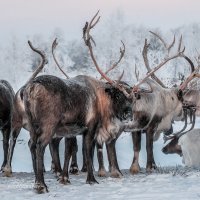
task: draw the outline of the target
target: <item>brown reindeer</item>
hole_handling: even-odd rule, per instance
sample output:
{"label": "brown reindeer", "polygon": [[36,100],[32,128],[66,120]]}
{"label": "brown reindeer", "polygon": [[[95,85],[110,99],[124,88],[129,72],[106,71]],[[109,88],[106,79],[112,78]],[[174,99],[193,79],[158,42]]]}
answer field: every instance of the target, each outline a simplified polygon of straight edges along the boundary
{"label": "brown reindeer", "polygon": [[[84,145],[86,154],[87,172],[88,170],[87,183],[91,184],[96,182],[93,174],[91,149],[94,139],[100,144],[104,142],[113,140],[123,131],[126,120],[132,119],[132,111],[131,106],[132,99],[128,99],[130,88],[126,86],[113,81],[101,71],[94,57],[90,40],[92,39],[88,35],[88,30],[96,24],[93,19],[86,29],[85,41],[89,48],[93,60],[98,71],[109,83],[106,83],[87,76],[78,76],[64,81],[54,76],[41,76],[29,81],[23,92],[24,96],[25,108],[30,126],[31,143],[30,148],[32,156],[35,175],[35,187],[38,193],[47,191],[47,187],[44,181],[43,170],[43,159],[45,147],[50,142],[53,137],[73,137],[79,134],[83,134],[84,140]],[[68,182],[68,168],[64,166],[61,176],[64,182]],[[112,146],[107,150],[112,152]],[[114,161],[116,160],[111,160],[111,166]],[[65,162],[67,167],[68,162]]]}

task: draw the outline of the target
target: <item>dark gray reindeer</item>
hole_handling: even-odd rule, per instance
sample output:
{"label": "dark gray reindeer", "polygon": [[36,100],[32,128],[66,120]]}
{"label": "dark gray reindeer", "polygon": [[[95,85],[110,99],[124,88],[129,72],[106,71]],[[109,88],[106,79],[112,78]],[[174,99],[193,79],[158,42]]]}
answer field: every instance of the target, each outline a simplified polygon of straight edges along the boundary
{"label": "dark gray reindeer", "polygon": [[[134,117],[134,123],[130,126],[132,130],[139,130],[133,132],[132,135],[134,147],[134,156],[132,164],[129,171],[133,174],[138,173],[140,169],[139,162],[139,154],[141,147],[141,130],[146,131],[146,139],[147,161],[146,168],[147,172],[151,172],[156,166],[154,159],[153,152],[153,138],[159,138],[160,132],[167,131],[171,129],[171,121],[177,119],[182,118],[183,113],[182,110],[182,90],[176,89],[167,89],[161,81],[157,78],[153,72],[151,77],[157,82],[152,81],[153,93],[140,95],[137,101],[135,102],[133,111]],[[175,43],[175,36],[173,42],[168,46],[161,37],[156,34],[152,32],[155,35],[160,39],[165,46],[168,52],[168,56],[155,68],[162,66],[171,60],[179,57],[183,57],[185,59],[189,62],[188,57],[184,55],[184,47],[181,51],[182,36],[180,39],[177,52],[173,55],[169,55],[171,50]],[[143,56],[146,68],[147,68],[148,72],[152,71],[150,67],[147,55],[149,44],[147,44],[147,40],[145,38],[145,44],[143,50]]]}
{"label": "dark gray reindeer", "polygon": [[[29,125],[27,120],[27,116],[25,111],[24,102],[23,93],[25,86],[23,86],[23,87],[19,89],[15,96],[13,98],[13,113],[12,117],[11,135],[10,141],[8,154],[5,167],[2,170],[6,176],[11,176],[12,172],[12,169],[11,164],[15,146],[17,138],[20,132],[22,127],[27,130],[29,130]],[[47,60],[45,54],[41,51],[35,48],[29,40],[28,43],[31,49],[42,57],[41,61],[36,69],[32,75],[30,79],[31,80],[35,78],[40,71],[44,68],[45,64],[47,64]]]}
{"label": "dark gray reindeer", "polygon": [[3,145],[4,157],[1,169],[3,171],[7,162],[7,157],[9,145],[9,140],[11,129],[11,124],[13,112],[13,108],[14,92],[10,84],[5,80],[0,80],[0,129],[3,135]]}
{"label": "dark gray reindeer", "polygon": [[[25,87],[24,85],[23,87],[19,89],[14,98],[13,102],[14,106],[13,110],[12,123],[11,135],[9,149],[8,156],[5,156],[9,158],[4,162],[6,162],[6,166],[4,163],[4,167],[2,171],[3,171],[6,176],[11,176],[12,172],[12,169],[11,164],[15,146],[16,142],[22,127],[27,130],[29,131],[29,127],[27,119],[27,115],[25,111],[25,108],[23,98],[23,91]],[[60,161],[58,156],[55,155],[59,154],[58,149],[54,147],[59,145],[59,141],[60,143],[61,138],[53,138],[50,143],[50,151],[52,158],[52,168],[56,175],[60,174],[62,170],[60,165]],[[42,58],[40,63],[33,74],[31,78],[33,80],[44,67],[47,62],[47,60],[45,54],[41,51],[33,47],[31,43],[29,41],[29,46],[30,46],[32,50],[39,54]],[[73,157],[71,165],[71,172],[73,173],[77,173],[77,169],[76,162],[73,160],[77,158],[76,157],[77,146],[73,144],[73,149],[72,151],[74,156]],[[73,143],[75,144],[74,138],[70,138],[69,140]]]}
{"label": "dark gray reindeer", "polygon": [[[77,158],[76,154],[78,150],[77,141],[76,137],[72,138],[65,138],[65,150],[67,158],[66,162],[69,163],[70,155],[67,155],[68,152],[72,153],[72,160],[70,168],[70,173],[74,174],[78,174],[78,169]],[[103,146],[97,143],[96,144],[97,152],[98,164],[99,162],[98,176],[102,177],[106,176],[106,172],[104,164],[103,155]],[[54,167],[55,165],[55,170],[60,167],[59,150],[59,142],[55,144],[57,145],[51,145],[49,146],[54,148],[50,152],[55,152],[54,157],[55,155],[55,159]],[[125,46],[123,42],[122,41],[123,47],[124,48],[120,48],[120,56],[117,62],[114,63],[105,73],[106,75],[112,70],[117,67],[120,62],[122,59],[125,53]],[[69,79],[69,76],[63,71],[56,58],[54,50],[58,44],[56,39],[52,46],[52,54],[55,62],[57,66],[67,79]],[[118,164],[115,168],[111,167],[112,165],[109,168],[111,173],[111,177],[115,177],[116,178],[121,176],[122,175],[119,169]],[[81,170],[82,172],[86,172],[87,171],[85,153],[84,144],[84,140],[83,143],[82,147],[83,161],[83,165]],[[111,160],[108,154],[109,162],[110,163],[113,161]],[[112,155],[116,155],[115,151]],[[103,78],[102,76],[100,80],[104,79]],[[93,152],[94,150],[94,145],[93,147]],[[73,143],[73,145],[71,144],[69,143]],[[105,145],[108,146],[108,144]]]}

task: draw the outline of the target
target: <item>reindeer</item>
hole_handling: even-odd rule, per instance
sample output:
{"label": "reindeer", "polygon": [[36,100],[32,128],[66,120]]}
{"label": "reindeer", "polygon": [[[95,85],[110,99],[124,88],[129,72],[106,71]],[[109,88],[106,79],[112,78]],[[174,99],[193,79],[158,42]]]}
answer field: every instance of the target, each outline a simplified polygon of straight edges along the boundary
{"label": "reindeer", "polygon": [[2,172],[3,171],[7,162],[7,157],[9,145],[9,140],[11,128],[11,124],[13,112],[13,106],[14,92],[10,84],[5,80],[0,80],[0,129],[3,135],[3,141],[4,159],[1,168]]}
{"label": "reindeer", "polygon": [[[200,95],[200,91],[199,90],[195,90],[187,89],[187,87],[190,81],[191,81],[195,78],[200,78],[200,74],[198,73],[200,66],[199,59],[198,61],[198,65],[195,69],[189,76],[181,85],[181,89],[184,90],[183,100],[190,108],[190,118],[193,118],[189,120],[192,121],[192,124],[189,130],[180,133],[174,134],[169,135],[164,137],[165,143],[167,140],[171,140],[162,150],[164,154],[172,153],[176,153],[180,155],[181,156],[183,155],[182,150],[180,143],[180,139],[183,135],[187,134],[188,141],[193,141],[193,139],[190,140],[189,137],[194,135],[194,136],[199,133],[199,129],[197,129],[191,130],[194,128],[196,116],[200,116],[200,112],[199,109],[200,103],[199,99]],[[188,114],[189,113],[185,112],[185,117],[187,121],[187,116]],[[193,66],[194,66],[193,62],[191,61]],[[191,152],[187,154],[192,154]],[[183,145],[184,145],[183,141],[182,144]]]}
{"label": "reindeer", "polygon": [[[24,98],[25,109],[30,127],[30,148],[32,156],[35,175],[35,188],[39,194],[40,193],[47,191],[47,187],[44,181],[43,170],[43,159],[45,148],[49,143],[53,137],[73,137],[79,134],[83,134],[86,155],[87,171],[87,183],[91,184],[97,182],[93,174],[91,151],[93,142],[95,139],[100,145],[104,142],[113,140],[123,131],[125,122],[132,118],[132,109],[131,105],[132,99],[128,98],[130,95],[131,89],[125,85],[120,84],[117,82],[113,81],[102,72],[97,63],[93,54],[89,30],[94,27],[99,20],[99,17],[95,23],[93,18],[89,25],[87,22],[84,31],[84,38],[85,42],[88,47],[97,71],[109,82],[107,83],[100,81],[88,76],[78,76],[64,81],[57,77],[45,75],[41,76],[29,81],[23,92]],[[68,182],[68,168],[64,167],[61,175],[64,182]],[[112,152],[112,147],[107,150]],[[116,161],[115,160],[111,160],[111,164]],[[65,162],[66,167],[69,163]],[[96,17],[98,13],[94,16]]]}
{"label": "reindeer", "polygon": [[[12,169],[11,164],[14,151],[15,144],[20,132],[22,127],[27,130],[29,131],[28,121],[27,120],[27,116],[25,110],[23,98],[23,91],[25,86],[23,86],[23,87],[19,89],[15,96],[13,101],[14,105],[12,121],[12,129],[10,143],[9,147],[8,160],[6,161],[6,165],[4,166],[3,171],[6,176],[11,176],[12,172]],[[55,174],[58,175],[61,173],[62,169],[61,169],[59,157],[57,157],[58,153],[58,148],[55,148],[56,145],[57,147],[59,143],[61,139],[62,138],[53,138],[50,143],[50,151],[52,158],[52,169]],[[36,67],[36,70],[32,76],[33,80],[37,75],[43,68],[47,62],[47,60],[45,54],[41,51],[37,49],[32,46],[31,42],[27,42],[32,50],[40,55],[42,59],[38,67]],[[77,149],[77,145],[74,145],[73,146],[73,155],[74,155],[72,160],[70,172],[75,174],[78,173],[78,169],[75,161]],[[71,142],[75,144],[77,142],[72,138],[73,139],[70,138]]]}
{"label": "reindeer", "polygon": [[[129,130],[139,130],[133,132],[132,136],[134,147],[134,156],[132,164],[129,171],[133,174],[138,173],[140,168],[139,165],[139,154],[141,147],[141,130],[145,130],[146,134],[147,163],[146,168],[147,172],[151,172],[152,169],[156,167],[153,154],[153,138],[155,139],[159,138],[160,132],[171,130],[171,121],[177,119],[181,119],[183,115],[182,104],[182,90],[176,89],[167,89],[163,83],[152,72],[151,76],[156,82],[150,81],[154,92],[150,94],[139,95],[139,97],[135,102],[133,111],[134,117],[134,122]],[[175,36],[171,45],[167,45],[162,38],[156,35],[164,44],[167,49],[168,53],[168,57],[166,58],[159,64],[155,68],[162,66],[171,60],[179,57],[183,57],[189,62],[187,57],[184,54],[185,47],[181,51],[182,36],[180,39],[177,52],[173,55],[169,55],[171,49],[175,43]],[[147,52],[149,45],[146,38],[143,50],[143,56],[145,65],[149,73],[151,69],[148,61]]]}
{"label": "reindeer", "polygon": [[[24,102],[23,92],[25,88],[25,86],[23,86],[23,87],[19,89],[15,96],[13,98],[13,102],[12,100],[13,106],[13,113],[11,123],[12,121],[11,132],[11,136],[10,141],[8,154],[5,167],[3,169],[4,174],[7,176],[11,176],[12,170],[11,164],[13,155],[14,149],[16,142],[18,136],[20,132],[22,127],[27,130],[29,130],[29,125],[27,120],[27,116],[25,111]],[[29,40],[28,43],[31,49],[35,52],[41,56],[41,61],[36,69],[32,75],[30,79],[31,80],[35,78],[40,71],[44,68],[45,64],[47,64],[47,60],[45,54],[40,50],[35,48]]]}
{"label": "reindeer", "polygon": [[[69,144],[67,145],[65,145],[65,152],[72,152],[72,161],[70,169],[70,173],[77,174],[78,172],[78,167],[76,155],[78,147],[77,146],[77,142],[76,137],[72,138],[65,138],[65,144]],[[103,146],[97,143],[96,144],[97,152],[98,164],[99,162],[98,176],[102,177],[106,176],[106,171],[104,166],[103,155],[102,150]],[[125,52],[125,44],[121,41],[123,46],[124,47],[120,48],[120,56],[117,62],[116,62],[104,73],[107,74],[112,70],[117,67],[120,62],[124,56]],[[52,46],[52,54],[55,62],[57,66],[64,75],[65,75],[66,79],[69,79],[69,76],[63,71],[56,58],[54,50],[58,44],[56,39]],[[122,174],[119,169],[118,165],[114,168],[110,166],[109,168],[111,173],[111,177],[112,177],[116,178],[121,176]],[[55,155],[56,156],[54,165],[60,166],[59,155],[58,151],[59,145],[59,143],[56,143],[58,144],[53,146],[54,149],[51,150],[51,152],[56,152]],[[82,172],[86,172],[87,171],[86,162],[84,144],[84,140],[82,146],[83,146],[82,150],[83,158],[83,165],[81,170]],[[72,143],[74,144],[72,145],[71,145],[69,140],[72,140],[73,139]],[[115,156],[117,154],[114,152],[111,154]],[[71,159],[69,155],[66,155],[68,159]],[[102,80],[104,78],[101,76],[100,80]],[[69,160],[65,161],[69,164]],[[107,147],[110,144],[106,144]],[[109,159],[109,163],[111,163],[110,159]],[[71,147],[73,149],[68,149]],[[111,158],[109,156],[108,154],[108,158]],[[52,147],[52,145],[49,146]],[[94,147],[93,150],[94,152]]]}
{"label": "reindeer", "polygon": [[194,129],[190,131],[188,131],[183,135],[175,137],[164,147],[163,146],[162,152],[165,154],[177,154],[182,157],[183,157],[183,163],[187,166],[191,167],[192,166],[198,167],[200,166],[199,159],[199,151],[200,153],[199,144],[199,139],[200,129]]}

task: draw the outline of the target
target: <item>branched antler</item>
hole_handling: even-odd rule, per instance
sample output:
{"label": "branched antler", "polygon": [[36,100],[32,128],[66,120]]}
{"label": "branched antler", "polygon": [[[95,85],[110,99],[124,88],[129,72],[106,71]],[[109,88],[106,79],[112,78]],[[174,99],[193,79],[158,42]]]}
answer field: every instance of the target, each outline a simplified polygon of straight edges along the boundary
{"label": "branched antler", "polygon": [[174,36],[172,43],[168,45],[160,35],[154,32],[150,31],[149,32],[158,38],[163,44],[166,49],[167,49],[169,55],[171,49],[174,45],[176,40],[175,35]]}
{"label": "branched antler", "polygon": [[163,66],[168,62],[171,60],[172,60],[178,57],[181,57],[183,53],[185,50],[185,48],[181,49],[183,50],[180,50],[173,55],[172,56],[168,56],[168,58],[166,58],[159,64],[152,69],[150,70],[152,71],[148,72],[146,76],[138,83],[133,87],[133,90],[134,92],[138,90],[139,85],[140,85],[145,82],[147,78],[148,78],[154,74],[154,72],[161,68]]}
{"label": "branched antler", "polygon": [[[152,71],[151,70],[149,63],[147,54],[148,50],[148,49],[150,45],[151,44],[147,43],[147,39],[145,39],[145,41],[142,53],[144,62],[147,69],[148,73]],[[166,88],[166,87],[158,77],[153,73],[152,73],[151,77],[160,85],[165,88]]]}
{"label": "branched antler", "polygon": [[[122,85],[118,83],[121,79],[123,75],[123,72],[122,74],[117,82],[110,79],[100,68],[97,62],[93,52],[93,48],[91,42],[91,40],[93,44],[96,45],[96,44],[93,38],[90,33],[90,30],[95,27],[98,22],[99,22],[100,18],[100,15],[97,19],[97,17],[99,13],[99,10],[88,24],[88,22],[86,22],[84,27],[83,30],[83,38],[85,43],[89,50],[90,54],[90,55],[97,70],[100,74],[103,79],[104,77],[104,79],[115,87],[122,91],[127,98],[131,98],[131,96]],[[122,50],[121,56],[122,58],[125,50],[125,47],[124,50]],[[121,61],[121,59],[118,60]],[[96,18],[96,22],[95,20]]]}
{"label": "branched antler", "polygon": [[[116,62],[104,73],[107,74],[116,67],[117,67],[117,66],[121,61],[124,56],[125,52],[125,43],[124,45],[123,41],[121,41],[122,45],[122,47],[120,47],[120,56],[117,62]],[[102,77],[99,79],[101,80],[104,78]]]}

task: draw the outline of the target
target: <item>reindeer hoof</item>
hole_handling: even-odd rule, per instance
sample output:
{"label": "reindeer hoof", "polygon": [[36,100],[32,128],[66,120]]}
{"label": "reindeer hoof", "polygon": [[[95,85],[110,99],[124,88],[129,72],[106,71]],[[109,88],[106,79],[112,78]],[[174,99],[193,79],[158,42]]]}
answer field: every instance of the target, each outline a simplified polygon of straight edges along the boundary
{"label": "reindeer hoof", "polygon": [[95,180],[96,181],[92,181],[90,180],[91,181],[88,180],[87,179],[86,184],[94,185],[95,184],[100,184]]}
{"label": "reindeer hoof", "polygon": [[155,164],[155,166],[152,165],[150,168],[149,165],[146,169],[147,174],[148,173],[151,173],[157,168]]}
{"label": "reindeer hoof", "polygon": [[80,174],[79,173],[79,170],[77,166],[71,166],[70,169],[70,173],[76,175]]}
{"label": "reindeer hoof", "polygon": [[4,176],[9,177],[13,176],[12,175],[12,171],[11,167],[6,166],[2,168],[2,173],[3,171]]}
{"label": "reindeer hoof", "polygon": [[116,170],[111,170],[111,177],[114,178],[122,178],[123,175],[119,170],[115,169]]}
{"label": "reindeer hoof", "polygon": [[51,170],[54,174],[55,170],[55,165],[53,161],[52,161],[51,166]]}
{"label": "reindeer hoof", "polygon": [[39,194],[48,193],[48,190],[46,185],[41,183],[35,183],[34,188],[35,191],[37,191],[35,192]]}
{"label": "reindeer hoof", "polygon": [[133,175],[138,174],[140,170],[140,166],[137,164],[133,164],[130,169],[130,173]]}
{"label": "reindeer hoof", "polygon": [[106,171],[103,167],[103,169],[99,169],[98,174],[99,177],[106,177]]}
{"label": "reindeer hoof", "polygon": [[83,166],[81,170],[81,172],[87,172],[87,167],[85,166]]}
{"label": "reindeer hoof", "polygon": [[60,184],[62,184],[66,185],[71,184],[69,178],[65,176],[60,176],[58,180]]}
{"label": "reindeer hoof", "polygon": [[99,184],[94,177],[94,176],[90,177],[87,177],[86,184],[90,184],[91,185],[95,184]]}

